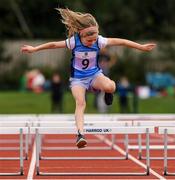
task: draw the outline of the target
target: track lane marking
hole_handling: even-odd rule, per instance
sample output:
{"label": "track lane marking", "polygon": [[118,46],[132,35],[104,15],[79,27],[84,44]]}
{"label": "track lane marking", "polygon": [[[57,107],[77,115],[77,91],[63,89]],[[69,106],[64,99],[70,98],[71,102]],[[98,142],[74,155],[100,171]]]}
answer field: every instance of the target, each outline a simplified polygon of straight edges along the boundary
{"label": "track lane marking", "polygon": [[[130,154],[128,154],[128,158],[137,164],[141,166],[146,169],[147,168],[146,164],[143,163]],[[104,140],[105,143],[110,146],[112,145],[112,143],[109,139],[105,138],[103,137],[105,136],[100,135],[96,135],[96,138],[97,136],[100,140]],[[150,173],[151,173],[158,178],[162,180],[166,180],[166,178],[165,178],[156,172],[152,169],[150,167]],[[127,154],[126,153],[125,151],[118,146],[117,145],[113,145],[113,148],[123,155]]]}
{"label": "track lane marking", "polygon": [[33,180],[34,170],[35,170],[36,158],[36,142],[35,140],[33,145],[32,152],[32,156],[29,169],[27,177],[27,180]]}

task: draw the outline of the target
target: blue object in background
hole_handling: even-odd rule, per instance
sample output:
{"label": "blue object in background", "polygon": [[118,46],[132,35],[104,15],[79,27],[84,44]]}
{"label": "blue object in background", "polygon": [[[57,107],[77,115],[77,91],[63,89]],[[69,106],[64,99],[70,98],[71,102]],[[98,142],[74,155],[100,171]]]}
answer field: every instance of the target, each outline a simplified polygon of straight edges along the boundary
{"label": "blue object in background", "polygon": [[166,88],[170,86],[175,86],[175,78],[169,73],[148,73],[146,76],[146,80],[148,85],[149,85],[153,88],[157,89]]}

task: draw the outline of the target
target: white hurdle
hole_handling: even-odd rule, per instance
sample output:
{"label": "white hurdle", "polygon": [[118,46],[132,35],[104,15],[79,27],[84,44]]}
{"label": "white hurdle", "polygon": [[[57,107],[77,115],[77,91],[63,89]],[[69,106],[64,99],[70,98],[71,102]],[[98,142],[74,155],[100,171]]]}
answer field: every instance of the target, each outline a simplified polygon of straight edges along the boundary
{"label": "white hurdle", "polygon": [[[25,134],[25,154],[24,159],[27,160],[28,158],[29,147],[29,143],[30,131],[31,123],[32,122],[23,120],[14,121],[10,121],[12,120],[5,122],[7,121],[2,122],[1,120],[0,125],[0,127],[8,128],[13,127],[11,128],[15,127],[19,127],[23,128],[24,127],[28,128],[28,134]],[[9,150],[7,151],[11,150],[10,151],[18,150],[21,148],[15,147],[4,147],[2,148],[1,146],[0,151],[4,151]],[[0,160],[15,160],[19,159],[19,157],[0,157]],[[11,143],[11,141],[7,140],[5,140],[5,143]],[[16,140],[16,141],[13,142],[18,143],[20,142]],[[2,143],[1,140],[0,143]]]}
{"label": "white hurdle", "polygon": [[[144,175],[149,175],[150,167],[149,148],[149,133],[154,133],[154,128],[150,127],[115,127],[111,126],[113,127],[85,127],[84,129],[84,133],[87,134],[139,134],[146,134],[146,147],[147,145],[146,152],[146,158],[147,156],[146,163],[147,167],[146,171],[142,173],[138,172],[139,173],[127,172],[116,172],[112,173],[104,172],[92,172],[94,173],[88,172],[80,172],[82,173],[76,172],[70,172],[72,173],[65,172],[61,173],[57,172],[40,172],[40,147],[39,136],[42,134],[75,134],[76,132],[76,128],[69,127],[44,127],[32,128],[32,132],[36,131],[36,167],[37,175],[56,175],[63,176],[68,175],[72,176],[79,175],[88,175],[86,176],[93,175],[113,176],[116,175],[124,176],[137,175],[135,176]],[[102,159],[101,157],[97,158],[91,157],[81,157],[77,158],[73,157],[60,157],[60,160],[70,160],[72,159],[77,160],[75,159],[87,160]],[[114,157],[106,157],[103,159],[108,159],[115,160],[118,158]]]}
{"label": "white hurdle", "polygon": [[1,127],[0,130],[0,134],[18,134],[20,138],[19,139],[19,143],[20,149],[19,147],[20,155],[19,161],[20,159],[20,165],[19,172],[11,173],[12,172],[4,173],[0,173],[0,176],[8,176],[23,175],[24,173],[24,169],[23,154],[23,135],[28,133],[28,128],[20,127],[22,128],[18,127]]}
{"label": "white hurdle", "polygon": [[164,175],[166,175],[175,176],[175,173],[172,173],[168,172],[168,134],[171,135],[175,135],[175,127],[159,127],[159,134],[164,134]]}
{"label": "white hurdle", "polygon": [[[94,121],[90,120],[84,122],[84,127],[93,127],[91,128],[100,127],[124,127],[131,126],[133,122],[129,121]],[[33,124],[33,127],[59,127],[57,128],[64,127],[70,127],[75,128],[75,121],[41,121]],[[40,145],[40,159],[49,160],[53,159],[55,160],[60,158],[58,157],[47,157],[41,156],[41,150],[57,150],[55,151],[64,150],[76,150],[76,151],[80,149],[76,149],[78,148],[74,146],[72,147],[54,147],[56,146],[48,147],[42,146],[42,144],[41,135],[39,139]],[[85,151],[90,150],[109,150],[113,149],[113,147],[116,141],[114,134],[112,134],[111,137],[112,142],[111,146],[99,146],[87,147],[81,150]],[[128,135],[125,135],[125,137],[124,141],[126,153],[125,157],[121,157],[120,159],[127,159],[128,157]],[[57,141],[58,145],[59,144],[58,142],[60,141]],[[70,142],[73,143],[73,141]],[[75,144],[75,139],[74,142]],[[88,141],[89,143],[89,140]]]}
{"label": "white hurdle", "polygon": [[155,121],[168,120],[166,121],[171,120],[169,121],[174,120],[175,120],[175,114],[114,114],[118,120],[129,120],[138,121],[136,120],[141,121],[139,120],[145,121],[143,120],[150,121],[148,120],[152,121]]}
{"label": "white hurdle", "polygon": [[[22,114],[18,115],[14,114],[12,115],[0,115],[0,125],[1,125],[0,127],[5,127],[6,122],[7,123],[10,123],[8,124],[10,125],[7,124],[7,127],[13,127],[13,124],[16,128],[16,124],[15,126],[14,123],[17,124],[17,122],[20,123],[32,123],[33,121],[37,121],[37,116],[33,114]],[[18,143],[18,140],[12,139],[14,140],[7,140],[9,141],[4,140],[0,140],[0,143],[7,143],[5,142],[14,143]],[[10,147],[3,147],[5,148],[1,148],[1,150],[16,150],[16,148]],[[30,146],[32,142],[32,138],[29,134],[29,140],[28,145]],[[24,126],[26,125],[21,125]],[[10,124],[11,123],[11,126]]]}
{"label": "white hurdle", "polygon": [[[155,127],[160,127],[167,126],[172,127],[174,126],[175,128],[175,120],[163,120],[163,119],[158,121],[154,120],[155,121],[151,120],[137,121],[133,121],[133,126],[140,126],[138,127],[147,126]],[[138,146],[131,145],[130,144],[128,148],[133,149],[138,149],[139,153],[139,159],[142,160],[140,159],[144,159],[146,158],[142,156],[142,151],[143,147],[145,150],[145,148],[146,147],[142,146],[142,139],[140,134],[138,134]],[[164,148],[163,145],[154,145],[150,145],[150,150],[162,150]],[[164,158],[162,157],[150,157],[150,159],[156,160],[160,160]],[[168,149],[169,148],[171,148],[175,149],[175,145],[169,145]],[[168,157],[168,159],[175,159],[175,157]],[[163,144],[163,140],[162,143]]]}
{"label": "white hurdle", "polygon": [[[44,114],[36,116],[38,117],[39,121],[53,121],[57,120],[57,121],[61,120],[62,121],[66,120],[71,121],[75,121],[75,115],[73,114],[63,114],[55,115]],[[95,118],[95,121],[102,120],[116,120],[116,118],[117,114],[85,114],[84,116],[84,120],[87,121],[92,121],[90,120],[94,121]]]}

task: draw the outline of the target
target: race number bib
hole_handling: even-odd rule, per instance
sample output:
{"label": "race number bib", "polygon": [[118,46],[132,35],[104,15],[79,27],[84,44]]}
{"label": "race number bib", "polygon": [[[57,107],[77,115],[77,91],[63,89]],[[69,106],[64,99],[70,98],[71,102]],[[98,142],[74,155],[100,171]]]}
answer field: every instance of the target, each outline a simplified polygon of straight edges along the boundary
{"label": "race number bib", "polygon": [[74,67],[79,70],[86,70],[91,69],[95,67],[96,67],[96,60],[97,52],[94,51],[90,52],[77,52],[76,50],[75,55],[75,62]]}

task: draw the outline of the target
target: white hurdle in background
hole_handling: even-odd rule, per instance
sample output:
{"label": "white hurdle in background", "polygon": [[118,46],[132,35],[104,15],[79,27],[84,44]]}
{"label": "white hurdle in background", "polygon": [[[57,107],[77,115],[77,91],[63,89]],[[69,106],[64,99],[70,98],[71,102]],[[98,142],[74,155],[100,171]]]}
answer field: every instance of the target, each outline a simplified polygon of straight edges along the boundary
{"label": "white hurdle in background", "polygon": [[[0,127],[1,127],[0,129],[3,128],[3,127],[8,129],[10,127],[14,128],[16,127],[21,128],[19,127],[23,128],[24,127],[28,128],[28,134],[25,134],[25,154],[24,159],[27,160],[28,158],[29,146],[29,142],[30,132],[31,122],[23,120],[24,121],[20,120],[16,121],[11,121],[11,120],[9,121],[3,121],[5,122],[0,121]],[[21,148],[19,147],[2,147],[1,146],[0,151],[11,151],[18,150]],[[0,160],[15,160],[19,159],[19,157],[0,157]],[[8,143],[12,143],[12,141],[7,140],[3,141],[1,139],[0,143],[2,143],[2,142],[7,144]],[[16,140],[13,142],[17,143],[19,143],[19,140]]]}
{"label": "white hurdle in background", "polygon": [[[161,122],[159,119],[159,121],[153,120],[155,121],[150,120],[138,121],[133,121],[133,126],[141,126],[139,127],[146,126],[157,127],[168,126],[172,127],[174,126],[175,128],[175,120],[173,121],[174,120],[169,121],[171,120],[163,120],[162,118]],[[142,156],[142,149],[145,149],[145,146],[142,146],[142,139],[140,133],[138,136],[138,146],[136,145],[129,145],[128,149],[138,149],[139,153],[139,157],[140,161],[141,159],[145,159],[146,158]],[[163,147],[163,139],[162,141],[161,140],[162,144],[162,145],[150,145],[150,150],[163,150],[164,146]],[[163,159],[163,157],[150,157],[150,159],[159,160]],[[170,145],[169,144],[168,149],[175,149],[175,145]],[[175,157],[168,157],[168,159],[175,159]]]}
{"label": "white hurdle in background", "polygon": [[159,134],[164,134],[164,175],[166,175],[175,176],[175,172],[173,173],[168,172],[168,135],[167,137],[168,133],[170,135],[175,135],[175,127],[159,127]]}
{"label": "white hurdle in background", "polygon": [[19,150],[20,156],[19,160],[20,164],[19,163],[20,169],[19,167],[19,172],[14,173],[10,172],[6,173],[0,173],[0,176],[8,176],[23,175],[24,173],[24,169],[23,154],[23,135],[28,133],[28,128],[24,127],[20,128],[21,127],[1,127],[0,130],[0,134],[18,134],[19,136],[19,146],[20,146]]}
{"label": "white hurdle in background", "polygon": [[[110,176],[115,175],[125,176],[134,175],[138,176],[139,175],[149,175],[150,164],[149,151],[149,133],[154,133],[154,128],[150,127],[115,127],[111,126],[113,127],[88,127],[84,128],[84,133],[87,134],[139,134],[146,134],[146,158],[147,156],[146,163],[147,167],[146,172],[141,173],[125,172],[116,172],[112,173],[104,172],[92,172],[94,173],[86,172],[70,172],[72,173],[65,172],[61,173],[57,172],[40,172],[40,144],[39,139],[40,134],[75,134],[76,132],[76,128],[58,127],[45,127],[33,128],[32,132],[36,131],[36,167],[37,175],[56,175],[63,176],[68,175],[72,176],[79,175],[106,175]],[[60,160],[82,159],[87,160],[97,160],[99,158],[90,157],[81,157],[77,158],[73,157],[60,157]],[[118,158],[114,157],[104,157],[104,159],[108,159],[115,160]]]}
{"label": "white hurdle in background", "polygon": [[135,121],[137,120],[141,120],[145,121],[143,120],[150,121],[148,120],[153,121],[169,120],[175,120],[175,114],[112,114],[119,120],[131,120]]}
{"label": "white hurdle in background", "polygon": [[[37,116],[40,122],[41,121],[53,121],[58,120],[56,121],[62,120],[62,121],[66,120],[71,121],[75,121],[75,115],[73,114],[63,114],[55,115],[45,114],[41,114]],[[115,114],[85,114],[84,116],[84,120],[90,121],[92,120],[93,122],[95,118],[95,121],[102,120],[116,120],[116,117],[119,115]]]}
{"label": "white hurdle in background", "polygon": [[[11,121],[12,125],[13,127],[13,123],[21,122],[22,123],[32,123],[33,121],[37,121],[37,115],[31,114],[22,114],[16,115],[18,114],[14,114],[10,115],[0,115],[0,124],[3,128],[4,126],[4,124],[9,122],[9,125]],[[14,140],[8,140],[9,143],[15,143],[17,142],[18,144],[18,140],[12,139]],[[32,142],[32,138],[30,135],[29,137],[29,146],[30,146]],[[0,140],[0,143],[7,143],[7,141],[5,140]],[[12,150],[15,148],[9,148],[10,151],[10,149]],[[10,125],[9,126],[10,128]]]}

